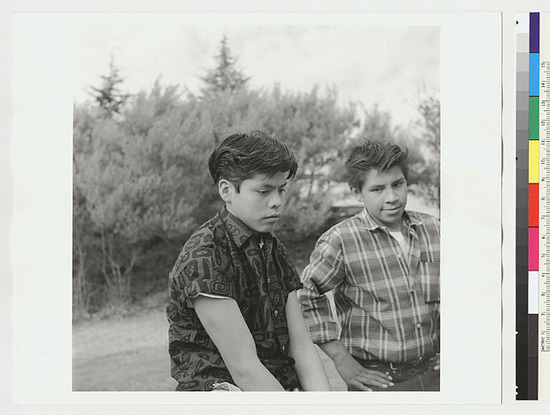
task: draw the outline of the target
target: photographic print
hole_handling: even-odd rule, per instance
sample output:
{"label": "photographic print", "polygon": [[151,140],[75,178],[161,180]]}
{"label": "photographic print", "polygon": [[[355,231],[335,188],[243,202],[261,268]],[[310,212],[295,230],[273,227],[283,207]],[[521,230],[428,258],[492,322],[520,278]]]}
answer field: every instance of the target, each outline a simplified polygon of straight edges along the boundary
{"label": "photographic print", "polygon": [[[315,346],[332,390],[367,389],[408,390],[393,386],[400,376],[411,384],[415,372],[433,371],[439,349],[440,65],[440,28],[435,26],[192,25],[162,24],[162,20],[129,22],[122,19],[98,18],[78,29],[73,130],[73,391],[210,390],[215,382],[233,381],[226,369],[214,375],[202,367],[200,376],[181,369],[197,359],[188,353],[211,353],[221,359],[213,344],[202,348],[192,342],[183,347],[181,314],[188,312],[173,286],[168,300],[168,277],[181,249],[193,232],[225,206],[208,171],[208,158],[213,149],[228,135],[259,130],[287,145],[296,155],[298,170],[286,189],[286,201],[273,232],[288,252],[298,273],[310,282],[311,273],[303,274],[320,236],[339,223],[368,211],[371,219],[387,228],[384,213],[376,217],[375,205],[365,205],[350,188],[344,164],[347,150],[369,141],[397,145],[408,157],[401,163],[409,169],[400,199],[382,202],[406,216],[407,225],[431,221],[422,231],[403,231],[403,238],[386,237],[387,253],[362,267],[376,267],[383,261],[393,263],[370,277],[345,274],[338,289],[323,294],[333,311],[322,318],[338,326],[336,336],[351,356],[366,365],[365,375],[392,372],[394,378],[344,382],[330,357]],[[350,311],[348,301],[357,301],[354,284],[368,295],[382,300],[366,300]],[[383,302],[398,301],[389,312],[392,320],[378,325]],[[359,248],[365,257],[376,254],[375,240]],[[328,335],[316,333],[314,316],[305,314],[312,337]],[[256,338],[270,331],[267,327],[248,325]],[[385,278],[399,294],[378,286]],[[359,317],[371,322],[346,329]],[[221,366],[210,358],[197,361],[202,365]],[[301,296],[302,307],[312,307],[312,300]],[[268,365],[275,356],[263,356],[262,364]],[[170,346],[166,313],[167,303],[170,323]],[[239,299],[240,309],[253,299]],[[205,332],[203,327],[189,329],[189,333]],[[429,390],[439,390],[439,375],[434,384]],[[418,295],[408,293],[417,284]],[[389,333],[376,340],[381,329]],[[257,348],[271,347],[258,341]],[[288,383],[301,390],[300,382]],[[273,343],[280,348],[284,338]],[[422,232],[432,234],[425,241]],[[351,346],[362,341],[361,349]],[[279,357],[293,358],[288,352]],[[381,238],[377,230],[371,237]]]}
{"label": "photographic print", "polygon": [[[314,405],[496,403],[500,398],[500,283],[499,216],[494,213],[499,203],[500,83],[499,18],[491,14],[401,13],[196,13],[19,14],[15,22],[14,69],[14,175],[17,185],[14,199],[15,349],[15,394],[17,403],[58,404],[206,405],[211,404]],[[55,374],[45,384],[32,374],[37,370]],[[210,394],[199,391],[238,389],[246,393]],[[480,365],[485,369],[472,379],[470,367]],[[482,193],[487,203],[473,203]],[[483,187],[471,186],[482,176]]]}

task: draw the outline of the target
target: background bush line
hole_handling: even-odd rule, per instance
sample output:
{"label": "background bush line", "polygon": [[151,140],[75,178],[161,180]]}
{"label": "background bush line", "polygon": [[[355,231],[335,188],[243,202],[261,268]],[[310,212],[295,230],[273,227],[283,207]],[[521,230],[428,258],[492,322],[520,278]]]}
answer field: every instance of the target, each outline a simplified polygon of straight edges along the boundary
{"label": "background bush line", "polygon": [[342,160],[345,148],[366,138],[396,142],[409,148],[411,192],[433,205],[439,205],[439,100],[435,92],[420,92],[415,103],[419,116],[416,123],[404,127],[393,125],[389,114],[373,107],[366,110],[360,102],[340,104],[335,86],[316,86],[308,92],[284,91],[279,84],[269,88],[253,89],[248,86],[249,77],[241,71],[224,38],[221,42],[214,66],[201,77],[204,85],[199,94],[192,94],[180,85],[163,86],[158,80],[150,89],[134,94],[122,93],[123,81],[114,62],[98,87],[90,87],[90,100],[74,106],[73,191],[73,320],[92,315],[120,313],[143,301],[147,296],[165,291],[168,274],[182,245],[196,227],[214,215],[222,206],[207,169],[207,158],[214,145],[231,133],[258,129],[275,136],[293,149],[299,160],[299,172],[288,192],[287,202],[277,234],[287,245],[299,268],[304,266],[317,237],[335,220],[334,202],[346,197],[336,186],[343,182]]}

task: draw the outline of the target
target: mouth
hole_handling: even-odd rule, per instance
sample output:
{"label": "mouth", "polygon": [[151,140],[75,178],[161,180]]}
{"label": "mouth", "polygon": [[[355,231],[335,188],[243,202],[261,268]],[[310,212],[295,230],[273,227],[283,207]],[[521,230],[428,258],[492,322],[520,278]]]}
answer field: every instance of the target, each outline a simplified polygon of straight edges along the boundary
{"label": "mouth", "polygon": [[384,211],[392,213],[392,212],[396,212],[401,209],[401,206],[398,206],[396,207],[383,209]]}
{"label": "mouth", "polygon": [[280,215],[270,215],[272,216],[268,216],[263,219],[270,221],[275,221],[279,219],[280,217]]}

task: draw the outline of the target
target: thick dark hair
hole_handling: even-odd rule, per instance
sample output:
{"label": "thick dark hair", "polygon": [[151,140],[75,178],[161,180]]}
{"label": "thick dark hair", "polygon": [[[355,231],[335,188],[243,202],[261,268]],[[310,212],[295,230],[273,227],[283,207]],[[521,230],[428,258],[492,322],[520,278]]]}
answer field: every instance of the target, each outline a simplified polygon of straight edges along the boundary
{"label": "thick dark hair", "polygon": [[222,178],[230,181],[235,187],[238,192],[243,181],[252,177],[256,174],[263,174],[269,177],[279,172],[289,172],[287,179],[291,179],[295,176],[298,166],[296,159],[292,151],[284,144],[278,140],[260,131],[253,131],[246,133],[236,133],[225,138],[213,151],[208,160],[210,174],[217,185]]}
{"label": "thick dark hair", "polygon": [[397,145],[389,143],[384,143],[372,140],[366,140],[363,144],[350,148],[347,152],[345,163],[347,174],[348,183],[351,190],[361,191],[364,183],[366,173],[371,169],[375,169],[379,172],[384,172],[395,166],[399,166],[406,180],[408,176],[407,151],[404,151]]}

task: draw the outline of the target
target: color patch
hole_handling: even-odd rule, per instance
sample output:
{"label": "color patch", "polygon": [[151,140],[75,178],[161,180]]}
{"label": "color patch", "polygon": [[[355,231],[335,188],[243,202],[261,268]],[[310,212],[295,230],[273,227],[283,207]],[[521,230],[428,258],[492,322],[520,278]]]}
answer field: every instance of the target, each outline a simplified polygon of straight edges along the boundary
{"label": "color patch", "polygon": [[529,99],[529,139],[534,140],[539,140],[539,96],[530,96]]}
{"label": "color patch", "polygon": [[528,245],[529,259],[528,261],[529,271],[537,271],[539,268],[539,227],[535,228],[529,228],[529,238]]}
{"label": "color patch", "polygon": [[529,210],[529,227],[539,227],[539,184],[533,183],[529,185],[529,202],[528,206]]}
{"label": "color patch", "polygon": [[540,23],[540,14],[536,12],[532,12],[534,13],[530,13],[529,20],[529,51],[532,53],[539,53],[540,41],[539,42],[540,36],[539,37]]}
{"label": "color patch", "polygon": [[529,96],[539,96],[539,81],[540,77],[539,73],[540,61],[540,57],[539,53],[530,53],[529,60]]}
{"label": "color patch", "polygon": [[528,314],[538,314],[539,307],[538,303],[539,297],[538,287],[539,271],[529,271],[528,276]]}
{"label": "color patch", "polygon": [[529,140],[529,165],[528,169],[529,179],[529,183],[539,183],[539,140]]}

